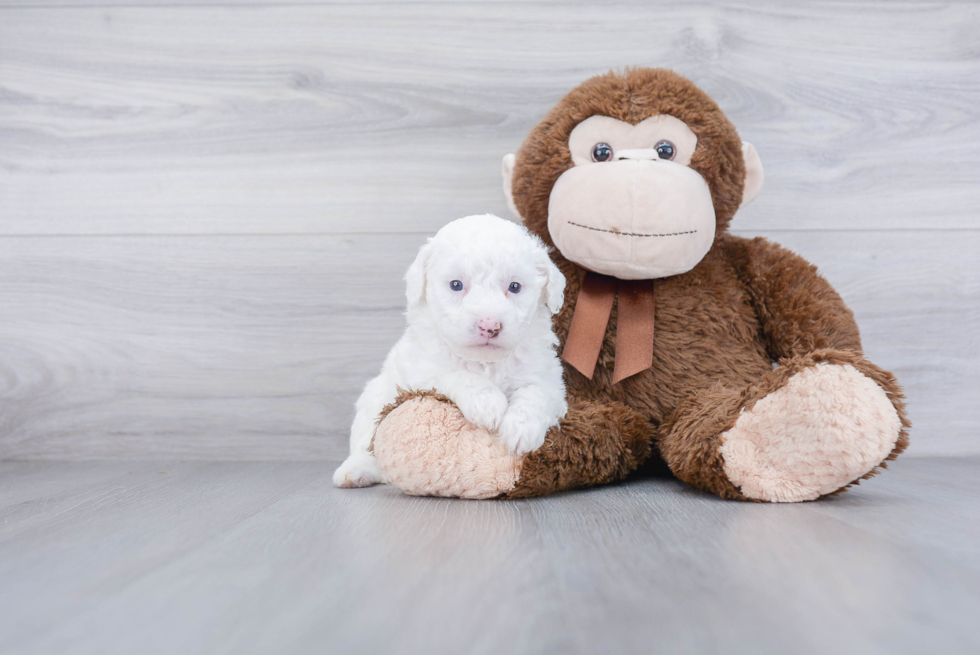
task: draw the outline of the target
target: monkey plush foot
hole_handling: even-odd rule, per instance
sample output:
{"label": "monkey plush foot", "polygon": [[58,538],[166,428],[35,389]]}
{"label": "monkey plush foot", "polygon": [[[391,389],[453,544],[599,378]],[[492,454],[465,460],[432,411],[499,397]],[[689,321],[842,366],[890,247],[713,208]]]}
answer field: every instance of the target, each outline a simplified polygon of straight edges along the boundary
{"label": "monkey plush foot", "polygon": [[871,477],[885,461],[896,458],[907,446],[906,421],[900,391],[893,377],[853,352],[825,350],[786,360],[761,380],[741,390],[719,383],[686,399],[662,429],[659,450],[675,475],[697,487],[725,498],[774,502],[800,502],[835,493],[864,478]]}
{"label": "monkey plush foot", "polygon": [[793,374],[782,387],[759,399],[752,408],[742,413],[732,428],[722,435],[721,451],[726,475],[748,498],[777,502],[791,502],[811,500],[838,490],[872,471],[894,450],[902,427],[899,415],[883,389],[852,366],[823,362]]}
{"label": "monkey plush foot", "polygon": [[394,407],[385,413],[374,435],[373,450],[387,482],[408,494],[479,499],[495,497],[514,489],[519,476],[521,458],[510,453],[495,434],[468,423],[456,406],[445,398],[433,393],[424,392],[416,394],[402,394]]}
{"label": "monkey plush foot", "polygon": [[559,428],[550,430],[542,447],[521,457],[510,453],[495,433],[470,425],[451,401],[433,392],[405,392],[383,414],[374,437],[373,450],[386,481],[409,495],[443,496],[476,499],[531,497],[621,479],[637,468],[649,454],[654,430],[647,420],[623,405],[586,402],[572,403]]}

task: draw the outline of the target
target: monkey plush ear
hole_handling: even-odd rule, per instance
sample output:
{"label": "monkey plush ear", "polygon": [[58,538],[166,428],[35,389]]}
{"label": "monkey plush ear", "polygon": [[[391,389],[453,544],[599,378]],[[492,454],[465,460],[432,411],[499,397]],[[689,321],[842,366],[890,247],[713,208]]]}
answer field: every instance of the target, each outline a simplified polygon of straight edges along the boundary
{"label": "monkey plush ear", "polygon": [[564,301],[564,291],[566,280],[564,276],[548,255],[546,250],[542,247],[538,254],[538,270],[546,276],[546,283],[542,291],[543,301],[552,314],[557,314],[562,308]]}
{"label": "monkey plush ear", "polygon": [[750,143],[742,141],[742,149],[744,162],[746,173],[741,204],[744,205],[752,201],[758,194],[763,186],[764,178],[764,173],[761,160],[754,146]]}
{"label": "monkey plush ear", "polygon": [[418,255],[405,274],[406,288],[407,308],[410,310],[419,305],[423,301],[426,282],[426,270],[432,249],[432,244],[430,240],[420,248]]}
{"label": "monkey plush ear", "polygon": [[516,156],[512,153],[504,156],[502,162],[503,189],[505,194],[508,207],[513,213],[515,217],[521,218],[513,199],[512,183],[513,172]]}

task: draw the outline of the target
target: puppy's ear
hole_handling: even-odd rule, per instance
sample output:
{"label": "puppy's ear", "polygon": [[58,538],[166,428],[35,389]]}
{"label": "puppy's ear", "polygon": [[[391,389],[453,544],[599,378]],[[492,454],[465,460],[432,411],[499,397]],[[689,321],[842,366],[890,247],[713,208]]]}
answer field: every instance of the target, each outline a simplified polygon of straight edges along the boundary
{"label": "puppy's ear", "polygon": [[544,302],[552,314],[556,314],[561,310],[564,300],[564,291],[566,280],[564,276],[548,255],[547,251],[543,247],[538,250],[538,269],[546,278],[546,282],[542,292]]}
{"label": "puppy's ear", "polygon": [[430,239],[421,247],[417,256],[405,275],[407,306],[409,310],[415,307],[421,303],[424,297],[426,281],[426,271],[433,247]]}

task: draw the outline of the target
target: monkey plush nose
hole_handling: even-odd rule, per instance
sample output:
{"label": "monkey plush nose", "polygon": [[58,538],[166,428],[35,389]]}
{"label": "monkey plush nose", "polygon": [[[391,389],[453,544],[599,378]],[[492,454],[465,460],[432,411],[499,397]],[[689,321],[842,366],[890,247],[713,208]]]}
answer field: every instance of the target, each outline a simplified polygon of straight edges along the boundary
{"label": "monkey plush nose", "polygon": [[500,322],[485,318],[478,321],[477,326],[482,337],[489,338],[493,338],[498,335],[502,327]]}
{"label": "monkey plush nose", "polygon": [[657,151],[652,148],[647,149],[628,149],[617,151],[615,157],[617,161],[628,160],[655,160],[659,159]]}

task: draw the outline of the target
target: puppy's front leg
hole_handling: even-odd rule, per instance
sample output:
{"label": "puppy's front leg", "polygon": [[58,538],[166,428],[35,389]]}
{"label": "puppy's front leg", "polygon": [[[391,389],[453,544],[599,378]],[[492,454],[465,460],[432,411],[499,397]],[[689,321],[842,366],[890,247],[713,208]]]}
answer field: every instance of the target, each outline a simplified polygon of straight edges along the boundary
{"label": "puppy's front leg", "polygon": [[568,409],[563,397],[558,401],[539,386],[530,385],[517,389],[511,396],[510,403],[499,430],[499,435],[504,445],[513,452],[521,454],[537,450],[544,443],[546,434],[549,428],[558,424],[558,420]]}
{"label": "puppy's front leg", "polygon": [[436,382],[436,390],[450,398],[459,408],[465,418],[475,425],[492,431],[497,429],[504,417],[508,404],[505,394],[492,382],[473,373],[465,371],[457,371],[441,376]]}
{"label": "puppy's front leg", "polygon": [[335,486],[346,488],[367,487],[383,481],[383,477],[376,459],[370,449],[378,417],[385,406],[395,398],[395,390],[383,374],[369,381],[356,404],[356,414],[351,428],[350,445],[350,455],[335,472],[332,479]]}

